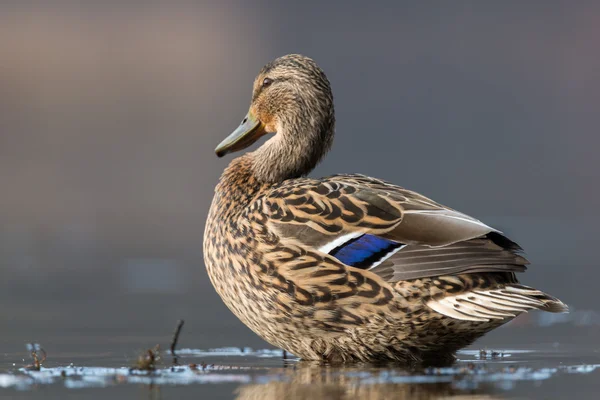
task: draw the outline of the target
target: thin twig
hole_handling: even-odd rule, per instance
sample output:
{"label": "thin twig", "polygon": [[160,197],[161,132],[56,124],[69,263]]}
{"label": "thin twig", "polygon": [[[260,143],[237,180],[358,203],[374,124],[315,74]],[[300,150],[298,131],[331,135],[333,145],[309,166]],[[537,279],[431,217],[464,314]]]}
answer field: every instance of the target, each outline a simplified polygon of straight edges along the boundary
{"label": "thin twig", "polygon": [[46,351],[40,346],[38,350],[39,351],[42,353],[42,359],[40,360],[40,364],[41,364],[46,360],[47,356]]}
{"label": "thin twig", "polygon": [[178,364],[178,358],[175,352],[175,350],[181,331],[184,324],[184,320],[179,320],[171,341],[170,350],[173,357],[173,364],[176,365]]}
{"label": "thin twig", "polygon": [[[30,354],[33,359],[33,364],[23,367],[28,370],[39,371],[41,367],[47,356],[46,352],[39,344],[35,343],[31,343],[26,346],[30,350]],[[38,353],[38,352],[41,354],[41,360]]]}

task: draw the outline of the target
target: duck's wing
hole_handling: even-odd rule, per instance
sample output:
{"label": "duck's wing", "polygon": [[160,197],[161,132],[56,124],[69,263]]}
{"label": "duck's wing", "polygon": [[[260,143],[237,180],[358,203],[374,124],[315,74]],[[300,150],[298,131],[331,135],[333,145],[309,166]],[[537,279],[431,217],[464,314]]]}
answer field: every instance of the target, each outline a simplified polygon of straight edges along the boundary
{"label": "duck's wing", "polygon": [[270,229],[277,234],[282,242],[322,253],[326,253],[347,265],[376,273],[389,283],[420,278],[478,272],[523,272],[526,268],[527,260],[519,254],[520,247],[497,230],[471,217],[439,204],[420,194],[380,180],[360,175],[336,175],[322,179],[299,179],[285,183],[273,189],[262,201],[262,209]]}

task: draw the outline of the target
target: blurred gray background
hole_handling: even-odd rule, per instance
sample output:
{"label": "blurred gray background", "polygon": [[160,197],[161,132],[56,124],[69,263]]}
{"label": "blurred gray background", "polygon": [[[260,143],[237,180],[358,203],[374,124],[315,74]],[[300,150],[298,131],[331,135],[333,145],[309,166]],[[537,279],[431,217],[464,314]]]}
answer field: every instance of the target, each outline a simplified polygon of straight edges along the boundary
{"label": "blurred gray background", "polygon": [[312,56],[328,74],[336,99],[337,135],[333,151],[313,175],[360,172],[392,181],[497,226],[523,245],[533,265],[522,280],[561,298],[575,310],[570,316],[553,318],[534,312],[480,342],[505,344],[514,338],[521,342],[592,340],[600,333],[599,300],[600,271],[596,254],[600,214],[598,108],[600,101],[600,2],[519,1],[489,2],[293,2],[279,3],[238,1],[188,4],[168,3],[142,6],[75,2],[35,5],[25,2],[0,7],[0,349],[34,340],[50,345],[67,337],[83,346],[107,346],[123,337],[165,337],[180,317],[187,321],[182,342],[187,347],[264,346],[263,342],[235,319],[218,298],[207,277],[202,258],[202,239],[205,219],[217,179],[231,158],[217,160],[212,149],[234,129],[248,109],[253,78],[265,62],[289,52]]}

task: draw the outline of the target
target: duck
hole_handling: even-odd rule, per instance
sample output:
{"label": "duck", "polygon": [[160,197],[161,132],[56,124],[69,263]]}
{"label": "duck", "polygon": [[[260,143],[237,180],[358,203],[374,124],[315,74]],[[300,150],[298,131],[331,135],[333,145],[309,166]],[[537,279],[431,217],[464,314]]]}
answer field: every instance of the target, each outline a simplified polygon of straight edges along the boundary
{"label": "duck", "polygon": [[520,246],[501,232],[476,219],[395,184],[360,174],[341,174],[320,178],[307,177],[332,147],[335,130],[335,113],[331,85],[326,75],[312,58],[290,53],[263,66],[254,82],[249,110],[237,128],[215,148],[218,157],[245,150],[263,136],[269,136],[259,148],[233,159],[223,172],[217,184],[205,227],[203,246],[204,261],[210,281],[225,304],[245,325],[267,342],[302,359],[326,363],[393,362],[414,366],[444,366],[454,362],[456,352],[490,331],[533,309],[557,313],[569,311],[560,299],[518,282],[517,274],[525,271],[529,263]]}

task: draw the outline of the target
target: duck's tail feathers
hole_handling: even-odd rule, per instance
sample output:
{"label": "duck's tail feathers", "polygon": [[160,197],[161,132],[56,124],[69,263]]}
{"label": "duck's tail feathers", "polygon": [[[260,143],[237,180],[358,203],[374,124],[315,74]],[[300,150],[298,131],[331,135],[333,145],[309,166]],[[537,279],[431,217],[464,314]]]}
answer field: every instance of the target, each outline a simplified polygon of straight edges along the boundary
{"label": "duck's tail feathers", "polygon": [[531,297],[542,302],[542,305],[535,308],[545,311],[555,313],[568,313],[569,309],[567,305],[557,298],[539,290],[526,286],[518,284],[512,284],[507,286],[505,290],[526,296]]}
{"label": "duck's tail feathers", "polygon": [[431,300],[427,302],[428,306],[439,313],[458,320],[477,321],[483,321],[511,319],[522,313],[532,309],[537,309],[555,313],[568,312],[568,307],[558,299],[536,289],[518,284],[508,284],[503,287],[491,290],[474,290]]}

